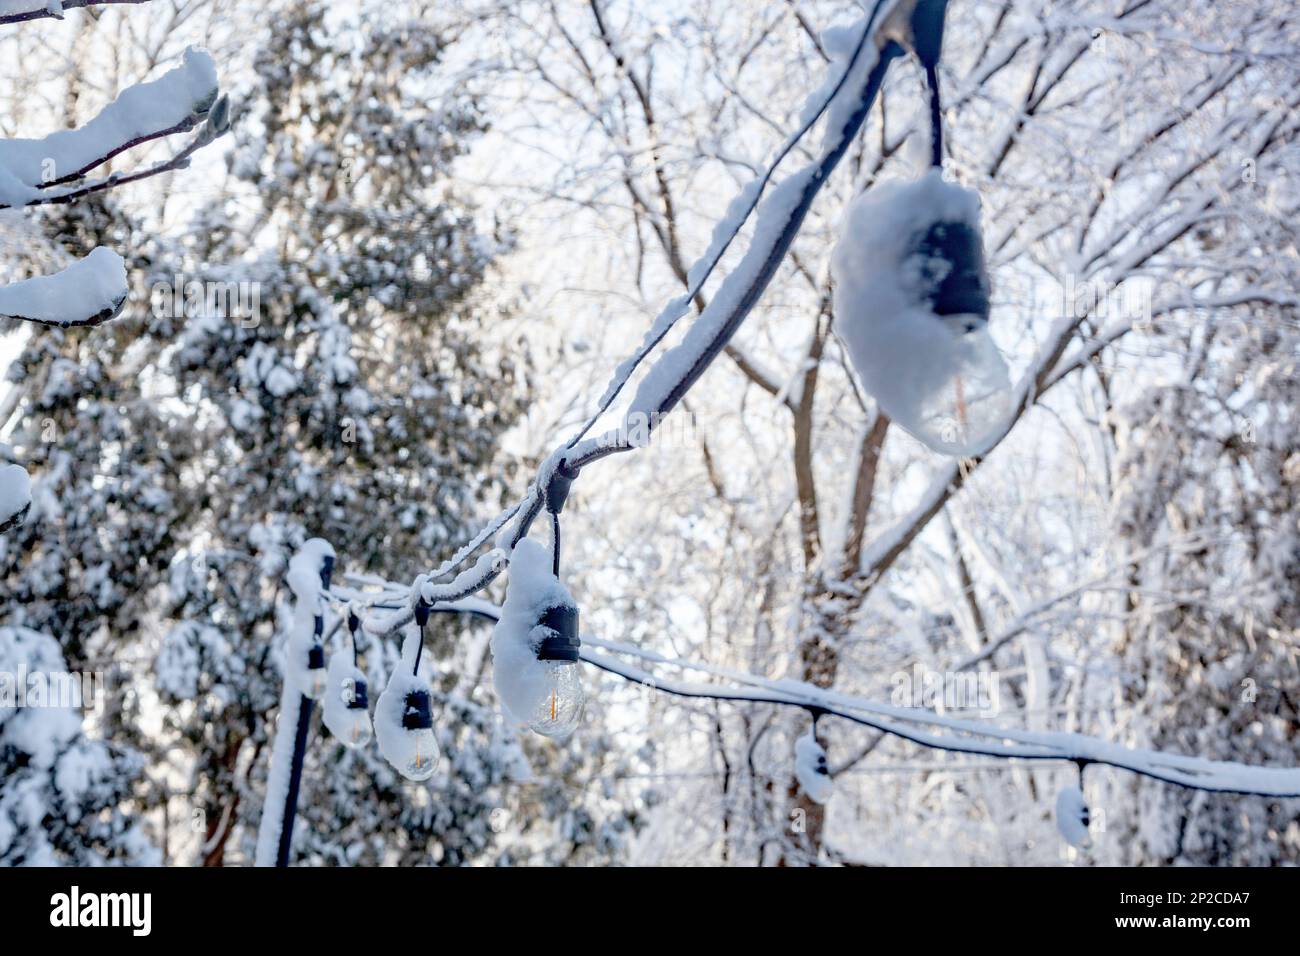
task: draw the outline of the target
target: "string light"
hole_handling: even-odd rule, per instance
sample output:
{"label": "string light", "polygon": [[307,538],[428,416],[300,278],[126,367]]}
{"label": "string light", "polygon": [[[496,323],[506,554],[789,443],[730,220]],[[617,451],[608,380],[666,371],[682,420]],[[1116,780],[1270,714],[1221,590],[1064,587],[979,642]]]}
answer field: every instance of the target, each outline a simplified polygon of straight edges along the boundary
{"label": "string light", "polygon": [[[529,716],[528,725],[534,731],[549,738],[564,739],[573,732],[581,718],[585,701],[585,696],[578,665],[580,658],[579,609],[571,604],[558,604],[545,609],[531,634],[541,636],[536,657],[543,667],[545,691]],[[560,572],[561,548],[560,516],[573,482],[578,476],[578,470],[561,459],[547,483],[546,508],[552,519],[552,573],[558,579]]]}
{"label": "string light", "polygon": [[331,689],[324,708],[325,724],[343,745],[351,749],[357,749],[368,743],[374,733],[369,712],[368,684],[358,665],[357,634],[361,625],[358,616],[349,610],[348,625],[353,651],[350,663],[345,656],[337,656],[331,662],[329,670]]}
{"label": "string light", "polygon": [[1072,846],[1081,849],[1088,849],[1091,845],[1090,829],[1091,816],[1083,791],[1083,774],[1088,761],[1080,760],[1076,761],[1079,771],[1078,784],[1063,788],[1058,794],[1055,806],[1056,825],[1063,838]]}
{"label": "string light", "polygon": [[319,700],[324,693],[327,681],[326,672],[326,660],[321,637],[323,633],[323,619],[318,614],[314,620],[314,632],[310,641],[290,641],[288,650],[291,656],[290,676],[294,684],[303,696],[313,701]]}
{"label": "string light", "polygon": [[409,738],[411,750],[410,754],[400,769],[406,778],[416,781],[426,780],[434,774],[439,757],[439,749],[432,728],[433,724],[430,693],[426,690],[413,690],[406,693],[401,723]]}
{"label": "string light", "polygon": [[578,667],[580,646],[577,608],[569,604],[545,609],[537,627],[545,632],[538,649],[538,659],[544,667],[545,693],[529,717],[528,726],[543,736],[562,739],[572,733],[581,718],[585,700],[585,695]]}

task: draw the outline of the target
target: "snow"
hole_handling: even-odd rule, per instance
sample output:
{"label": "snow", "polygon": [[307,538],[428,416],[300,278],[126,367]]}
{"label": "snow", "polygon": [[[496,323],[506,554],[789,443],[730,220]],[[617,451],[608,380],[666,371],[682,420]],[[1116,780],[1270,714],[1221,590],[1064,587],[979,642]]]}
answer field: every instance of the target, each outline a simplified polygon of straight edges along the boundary
{"label": "snow", "polygon": [[51,180],[85,172],[129,144],[184,124],[207,111],[218,94],[216,67],[209,54],[193,47],[186,50],[181,64],[154,81],[130,86],[82,128],[58,131],[38,139],[0,139],[0,202],[17,206],[39,194],[39,187]]}
{"label": "snow", "polygon": [[317,610],[310,601],[299,600],[295,606],[290,632],[285,648],[286,660],[284,672],[286,681],[300,693],[314,700],[319,698],[324,690],[325,675],[320,669],[310,668],[310,653],[320,642],[320,636],[316,634],[315,624]]}
{"label": "snow", "polygon": [[428,675],[430,665],[428,656],[423,656],[417,673],[415,663],[421,638],[419,628],[414,625],[407,625],[399,664],[376,703],[374,715],[374,732],[380,752],[391,765],[410,780],[426,780],[436,768],[439,758],[435,735],[429,730],[412,730],[403,726],[407,696],[414,692],[432,693]]}
{"label": "snow", "polygon": [[308,602],[314,610],[319,600],[322,584],[320,576],[325,560],[335,558],[335,551],[329,543],[319,538],[312,538],[303,543],[290,560],[286,576],[286,582],[299,602]]}
{"label": "snow", "polygon": [[544,611],[552,607],[574,603],[571,595],[552,573],[552,558],[549,550],[536,541],[524,538],[512,550],[505,603],[491,638],[494,684],[503,709],[509,718],[521,724],[528,724],[531,715],[541,707],[549,690],[547,669],[537,656],[543,633],[538,623]]}
{"label": "snow", "polygon": [[796,739],[794,748],[795,760],[795,775],[801,788],[808,797],[818,804],[825,804],[830,798],[833,792],[833,782],[828,772],[825,751],[811,731]]}
{"label": "snow", "polygon": [[128,293],[125,263],[118,254],[104,247],[96,247],[84,258],[55,274],[28,279],[0,287],[0,315],[66,327],[94,320],[101,321],[116,313],[125,301]]}
{"label": "snow", "polygon": [[276,865],[287,795],[289,788],[299,704],[301,696],[286,679],[282,688],[266,788],[255,853],[255,866],[267,867]]}
{"label": "snow", "polygon": [[320,611],[322,583],[320,577],[323,559],[334,556],[334,548],[323,539],[313,538],[305,541],[289,561],[285,578],[295,598],[285,649],[284,679],[281,694],[262,816],[260,821],[255,856],[255,866],[274,866],[277,860],[285,806],[291,775],[298,715],[303,698],[300,688],[303,683],[307,651],[317,640],[315,633],[315,617]]}
{"label": "snow", "polygon": [[[878,702],[791,679],[772,679],[680,658],[671,658],[624,643],[602,641],[587,635],[580,657],[603,670],[654,686],[663,693],[686,696],[744,695],[745,699],[827,708],[864,724],[930,748],[1011,758],[1081,760],[1127,769],[1171,783],[1213,791],[1300,798],[1300,768],[1249,766],[1233,761],[1215,760],[1128,746],[1084,734],[1059,731],[1036,732],[986,721],[946,716],[933,711]],[[595,652],[590,647],[601,647],[645,661],[734,681],[739,685],[676,681]],[[948,732],[936,733],[920,728],[931,726]]]}
{"label": "snow", "polygon": [[0,465],[0,530],[17,525],[32,503],[30,479],[25,469],[16,464]]}
{"label": "snow", "polygon": [[1089,813],[1082,791],[1076,786],[1070,786],[1062,789],[1058,795],[1055,806],[1055,812],[1057,827],[1062,836],[1070,845],[1080,848],[1087,848],[1090,844],[1088,823]]}
{"label": "snow", "polygon": [[[0,627],[0,754],[4,754],[5,772],[0,790],[0,865],[18,864],[48,866],[103,862],[101,847],[86,845],[84,856],[73,857],[67,842],[114,830],[125,853],[115,861],[158,866],[161,856],[136,825],[113,808],[123,787],[141,771],[140,756],[85,733],[80,709],[31,700],[32,677],[65,674],[67,665],[56,639],[26,628]],[[20,696],[25,687],[29,691],[24,701]]]}
{"label": "snow", "polygon": [[963,222],[978,231],[980,212],[978,194],[943,180],[939,170],[931,170],[916,182],[884,182],[850,204],[833,256],[835,327],[865,388],[892,420],[935,451],[956,455],[976,454],[1004,429],[1014,406],[1006,365],[983,323],[969,333],[952,317],[941,318],[932,312],[925,293],[941,276],[945,263],[914,254],[915,245],[934,222]]}
{"label": "snow", "polygon": [[23,628],[0,627],[0,673],[12,681],[6,693],[0,693],[0,738],[5,746],[11,746],[28,756],[28,765],[39,768],[53,768],[58,756],[81,733],[81,717],[73,709],[61,707],[16,706],[18,699],[16,693],[25,687],[28,673],[58,673],[64,671],[65,663],[57,642],[46,635]]}
{"label": "snow", "polygon": [[251,389],[264,388],[277,398],[282,398],[294,392],[299,386],[299,374],[282,360],[281,356],[268,343],[256,342],[241,363],[241,378],[245,387]]}

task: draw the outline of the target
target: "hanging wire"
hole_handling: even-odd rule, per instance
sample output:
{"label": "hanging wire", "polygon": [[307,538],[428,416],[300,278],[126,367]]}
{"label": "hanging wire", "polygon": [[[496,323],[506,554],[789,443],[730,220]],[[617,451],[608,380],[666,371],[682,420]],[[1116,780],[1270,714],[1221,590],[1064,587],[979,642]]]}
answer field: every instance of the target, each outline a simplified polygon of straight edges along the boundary
{"label": "hanging wire", "polygon": [[354,667],[359,668],[359,652],[357,636],[360,629],[360,619],[353,609],[349,605],[347,623],[349,631],[353,654],[353,659]]}
{"label": "hanging wire", "polygon": [[426,627],[432,607],[420,598],[415,607],[414,616],[419,629],[419,641],[414,661],[413,674],[418,675],[421,659],[426,637]]}
{"label": "hanging wire", "polygon": [[[1228,782],[1198,781],[1187,771],[1157,763],[1144,767],[1135,757],[1118,753],[1101,757],[1078,757],[1051,745],[1017,744],[1014,750],[1000,741],[944,737],[871,714],[864,714],[848,708],[799,699],[784,691],[676,686],[635,668],[620,664],[586,649],[581,660],[603,671],[633,683],[649,687],[657,692],[687,699],[706,699],[739,703],[761,704],[802,709],[815,720],[825,716],[833,716],[933,750],[1039,763],[1070,761],[1082,768],[1090,764],[1099,763],[1191,790],[1280,798],[1300,797],[1300,786],[1293,791],[1254,790]],[[491,606],[462,607],[449,605],[429,607],[430,612],[470,614],[494,621],[499,620],[499,611]]]}
{"label": "hanging wire", "polygon": [[925,72],[929,94],[931,133],[931,167],[941,169],[943,161],[943,139],[941,98],[937,63],[925,63]]}
{"label": "hanging wire", "polygon": [[561,534],[559,514],[551,511],[552,523],[553,567],[553,574],[558,580],[560,572],[561,540]]}

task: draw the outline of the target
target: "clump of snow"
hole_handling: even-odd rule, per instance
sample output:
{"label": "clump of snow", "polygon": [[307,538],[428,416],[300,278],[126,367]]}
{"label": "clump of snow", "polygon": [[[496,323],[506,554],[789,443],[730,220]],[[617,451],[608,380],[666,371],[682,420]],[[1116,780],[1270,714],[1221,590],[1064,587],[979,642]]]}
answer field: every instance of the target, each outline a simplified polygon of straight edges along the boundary
{"label": "clump of snow", "polygon": [[184,621],[170,630],[164,638],[154,662],[154,671],[158,686],[165,699],[180,701],[193,699],[199,694],[205,674],[211,679],[210,693],[214,697],[224,700],[230,697],[228,666],[240,667],[237,654],[220,630],[197,621]]}
{"label": "clump of snow", "polygon": [[1057,827],[1062,836],[1070,845],[1080,848],[1088,848],[1091,844],[1089,830],[1090,814],[1081,789],[1075,785],[1062,789],[1057,798],[1055,809]]}
{"label": "clump of snow", "polygon": [[405,629],[400,663],[391,676],[385,689],[376,703],[374,715],[374,733],[380,752],[391,765],[409,779],[425,780],[431,774],[424,769],[411,773],[411,767],[416,764],[431,771],[427,764],[431,761],[436,764],[438,756],[435,740],[431,733],[408,729],[403,724],[409,694],[420,691],[431,693],[427,657],[421,660],[419,670],[415,671],[415,663],[421,639],[419,628],[409,624]]}
{"label": "clump of snow", "polygon": [[833,781],[829,774],[825,750],[810,731],[795,741],[795,775],[800,787],[808,797],[818,804],[826,804],[833,792]]}
{"label": "clump of snow", "polygon": [[303,543],[290,560],[286,576],[286,582],[298,601],[309,603],[314,611],[322,588],[321,572],[327,559],[335,559],[335,551],[328,542],[320,538],[312,538]]}
{"label": "clump of snow", "polygon": [[507,716],[520,723],[527,724],[531,715],[539,710],[549,691],[547,668],[537,657],[540,643],[548,631],[537,624],[548,608],[574,603],[569,592],[552,573],[552,558],[550,552],[538,542],[524,537],[512,550],[506,598],[491,639],[494,681],[498,697]]}
{"label": "clump of snow", "polygon": [[26,470],[16,464],[0,465],[0,533],[21,523],[32,502],[30,480]]}
{"label": "clump of snow", "polygon": [[322,572],[326,559],[333,559],[335,552],[329,543],[318,537],[305,541],[290,560],[285,578],[296,599],[294,606],[286,648],[286,679],[294,685],[299,692],[314,699],[318,698],[324,690],[324,674],[308,667],[310,651],[322,640],[316,629],[316,618],[321,612]]}
{"label": "clump of snow", "polygon": [[128,293],[125,262],[118,254],[104,247],[96,247],[85,257],[55,274],[28,279],[0,287],[0,316],[29,320],[51,325],[66,326],[102,321],[115,315],[125,301]]}
{"label": "clump of snow", "polygon": [[858,197],[850,206],[833,254],[835,327],[862,382],[890,418],[935,451],[957,455],[980,454],[1007,424],[1013,405],[1007,368],[984,323],[968,332],[962,323],[933,314],[928,296],[948,263],[916,253],[918,244],[935,222],[962,223],[979,232],[979,195],[956,184],[945,182],[939,170],[932,170],[916,182],[887,182]]}
{"label": "clump of snow", "polygon": [[322,695],[325,685],[325,676],[321,669],[309,667],[312,648],[320,644],[320,636],[316,633],[315,624],[316,615],[311,602],[300,600],[295,605],[285,650],[286,655],[285,678],[300,694],[316,700]]}

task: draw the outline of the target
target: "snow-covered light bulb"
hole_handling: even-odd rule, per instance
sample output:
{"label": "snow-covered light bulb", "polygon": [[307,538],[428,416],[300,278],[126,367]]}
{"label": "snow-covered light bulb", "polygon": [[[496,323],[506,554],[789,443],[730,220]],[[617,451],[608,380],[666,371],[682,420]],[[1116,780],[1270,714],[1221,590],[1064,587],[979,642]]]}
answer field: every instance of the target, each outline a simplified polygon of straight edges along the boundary
{"label": "snow-covered light bulb", "polygon": [[542,668],[544,692],[528,716],[528,724],[531,729],[544,736],[561,739],[572,733],[580,720],[585,702],[585,695],[578,666],[580,642],[578,636],[578,609],[571,605],[562,605],[549,608],[544,612],[538,626],[544,634],[538,649],[538,661]]}
{"label": "snow-covered light bulb", "polygon": [[336,654],[331,660],[329,670],[329,690],[325,696],[323,704],[323,719],[332,734],[345,746],[352,749],[360,748],[370,741],[373,733],[371,720],[368,708],[368,686],[363,674],[346,655]]}
{"label": "snow-covered light bulb", "polygon": [[336,653],[331,657],[328,670],[328,690],[323,701],[323,719],[330,731],[344,746],[354,749],[364,746],[373,736],[372,724],[369,712],[368,685],[364,674],[358,666],[357,642],[361,624],[357,613],[349,611],[348,626],[351,634],[352,654]]}
{"label": "snow-covered light bulb", "polygon": [[340,739],[349,749],[357,749],[368,743],[373,734],[370,716],[364,702],[359,705],[348,704],[349,725]]}
{"label": "snow-covered light bulb", "polygon": [[891,419],[936,452],[963,456],[978,454],[1008,425],[1015,401],[1006,364],[989,333],[990,285],[981,238],[979,194],[943,179],[940,169],[932,169],[915,182],[886,182],[861,195],[851,205],[831,260],[835,286],[835,330],[845,346],[861,382]]}
{"label": "snow-covered light bulb", "polygon": [[407,693],[405,697],[402,725],[408,739],[408,752],[402,765],[398,769],[409,779],[420,782],[432,776],[438,763],[439,751],[432,727],[431,701],[428,691],[415,690]]}
{"label": "snow-covered light bulb", "polygon": [[422,635],[416,625],[408,625],[402,648],[400,665],[394,670],[376,704],[374,715],[374,732],[379,749],[386,761],[406,778],[417,782],[430,779],[438,768],[440,756],[436,735],[433,730],[432,703],[433,693],[428,674],[419,661]]}
{"label": "snow-covered light bulb", "polygon": [[814,729],[796,739],[794,748],[795,758],[795,774],[801,788],[808,797],[818,804],[826,804],[834,790],[825,751],[816,737]]}
{"label": "snow-covered light bulb", "polygon": [[1058,830],[1066,841],[1072,846],[1085,849],[1091,846],[1090,829],[1091,815],[1082,791],[1079,786],[1070,786],[1062,789],[1058,795],[1055,807],[1056,822]]}

